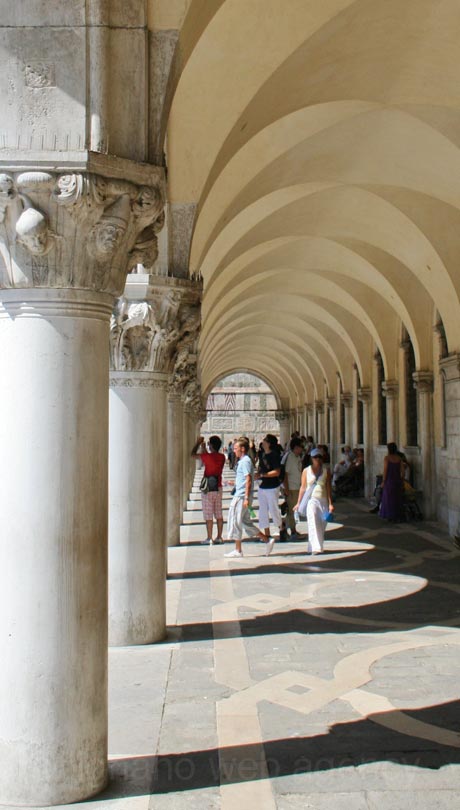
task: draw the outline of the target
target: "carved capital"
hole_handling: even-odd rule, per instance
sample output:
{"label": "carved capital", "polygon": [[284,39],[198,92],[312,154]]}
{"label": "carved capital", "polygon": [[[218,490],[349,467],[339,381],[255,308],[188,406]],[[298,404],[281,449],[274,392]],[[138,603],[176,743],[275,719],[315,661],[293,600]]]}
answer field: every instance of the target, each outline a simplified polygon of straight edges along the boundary
{"label": "carved capital", "polygon": [[305,407],[306,407],[306,412],[311,415],[313,412],[313,405],[312,403],[308,403]]}
{"label": "carved capital", "polygon": [[382,392],[384,397],[388,399],[397,399],[399,392],[399,384],[397,380],[388,380],[382,382]]}
{"label": "carved capital", "polygon": [[278,422],[283,423],[289,422],[290,418],[290,414],[289,412],[281,411],[276,411],[275,413],[275,417]]}
{"label": "carved capital", "polygon": [[341,395],[341,402],[345,408],[351,408],[353,404],[353,395],[349,392],[343,392]]}
{"label": "carved capital", "polygon": [[316,400],[315,402],[315,406],[316,412],[321,414],[324,413],[324,402],[321,400]]}
{"label": "carved capital", "polygon": [[[127,281],[125,296],[117,301],[111,321],[110,336],[111,365],[114,370],[163,372],[169,375],[169,389],[182,393],[188,380],[197,376],[196,347],[200,325],[200,293],[190,284],[178,284],[172,279],[148,277],[150,281],[146,283]],[[139,300],[138,294],[146,297]],[[183,374],[179,373],[183,365]]]}
{"label": "carved capital", "polygon": [[199,415],[203,409],[202,394],[200,385],[198,379],[191,379],[186,385],[183,394],[183,399],[184,409],[199,420]]}
{"label": "carved capital", "polygon": [[89,169],[68,173],[49,170],[5,171],[0,174],[0,289],[41,287],[86,289],[121,295],[128,270],[148,252],[152,262],[156,257],[156,234],[164,222],[164,194],[162,174],[145,171],[146,183],[138,182],[143,171],[137,164],[136,182],[109,175],[116,170],[115,164],[105,166],[101,163],[97,165],[98,173]]}
{"label": "carved capital", "polygon": [[328,397],[327,396],[326,402],[328,409],[333,410],[335,410],[337,406],[337,401],[336,397],[332,396]]}
{"label": "carved capital", "polygon": [[430,371],[415,371],[412,375],[414,386],[419,393],[433,393],[434,383],[433,373]]}
{"label": "carved capital", "polygon": [[453,353],[439,361],[440,370],[446,383],[454,382],[460,379],[460,353]]}
{"label": "carved capital", "polygon": [[372,399],[372,392],[371,388],[365,387],[363,387],[358,389],[357,393],[359,401],[363,402],[364,403],[370,403]]}

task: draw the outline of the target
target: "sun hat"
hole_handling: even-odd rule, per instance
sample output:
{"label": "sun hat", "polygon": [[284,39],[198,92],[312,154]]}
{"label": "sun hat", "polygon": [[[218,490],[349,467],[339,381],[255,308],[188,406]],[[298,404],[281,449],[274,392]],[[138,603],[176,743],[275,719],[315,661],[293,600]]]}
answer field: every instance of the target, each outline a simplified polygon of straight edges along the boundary
{"label": "sun hat", "polygon": [[322,457],[322,451],[318,448],[316,448],[311,451],[310,456],[311,458],[318,457]]}

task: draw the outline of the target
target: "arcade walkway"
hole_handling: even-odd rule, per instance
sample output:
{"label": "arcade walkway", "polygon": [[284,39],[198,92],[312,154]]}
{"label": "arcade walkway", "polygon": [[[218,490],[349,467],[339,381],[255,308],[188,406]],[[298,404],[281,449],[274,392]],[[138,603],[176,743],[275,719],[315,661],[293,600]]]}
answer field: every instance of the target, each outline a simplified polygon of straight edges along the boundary
{"label": "arcade walkway", "polygon": [[202,810],[209,808],[227,810],[326,810],[406,810],[409,802],[420,810],[457,807],[460,772],[460,710],[458,669],[460,657],[460,555],[437,524],[386,527],[360,503],[337,502],[337,514],[344,526],[334,525],[328,536],[326,554],[311,559],[304,554],[304,544],[280,544],[268,560],[260,543],[247,542],[243,560],[226,561],[223,547],[202,547],[198,541],[203,536],[197,494],[190,502],[180,548],[171,548],[168,604],[170,632],[167,642],[155,647],[110,650],[111,714],[110,736],[111,786],[101,798],[77,807],[94,810]]}

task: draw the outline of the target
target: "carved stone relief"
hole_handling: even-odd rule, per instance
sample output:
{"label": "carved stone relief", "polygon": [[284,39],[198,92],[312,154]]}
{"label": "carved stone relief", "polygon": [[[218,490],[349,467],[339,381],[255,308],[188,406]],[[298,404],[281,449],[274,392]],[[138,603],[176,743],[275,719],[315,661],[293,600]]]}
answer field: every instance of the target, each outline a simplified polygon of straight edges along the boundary
{"label": "carved stone relief", "polygon": [[[148,300],[140,301],[129,301],[124,298],[118,300],[111,320],[110,337],[111,367],[117,371],[157,371],[170,374],[170,390],[183,394],[190,381],[197,378],[196,347],[199,330],[199,302],[192,307],[188,304],[184,305],[184,297],[191,292],[189,287],[184,290],[164,286],[150,292]],[[191,332],[191,315],[192,310],[195,332]],[[193,396],[189,390],[189,399]]]}
{"label": "carved stone relief", "polygon": [[40,286],[69,287],[103,291],[118,295],[122,292],[127,273],[141,256],[153,264],[157,257],[156,235],[164,223],[164,196],[160,181],[157,185],[138,185],[126,180],[105,177],[94,173],[79,173],[67,174],[39,171],[0,173],[0,288]]}

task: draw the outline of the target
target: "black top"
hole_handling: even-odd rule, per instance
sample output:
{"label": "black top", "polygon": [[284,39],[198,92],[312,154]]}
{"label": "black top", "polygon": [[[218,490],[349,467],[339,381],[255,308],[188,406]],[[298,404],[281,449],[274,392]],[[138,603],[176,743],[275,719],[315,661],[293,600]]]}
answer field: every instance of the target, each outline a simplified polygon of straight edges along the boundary
{"label": "black top", "polygon": [[[279,450],[275,449],[270,452],[263,454],[260,460],[259,470],[263,475],[276,469],[280,469],[281,463],[281,459]],[[260,479],[260,488],[265,489],[271,489],[280,486],[280,480],[278,476],[274,477]]]}

